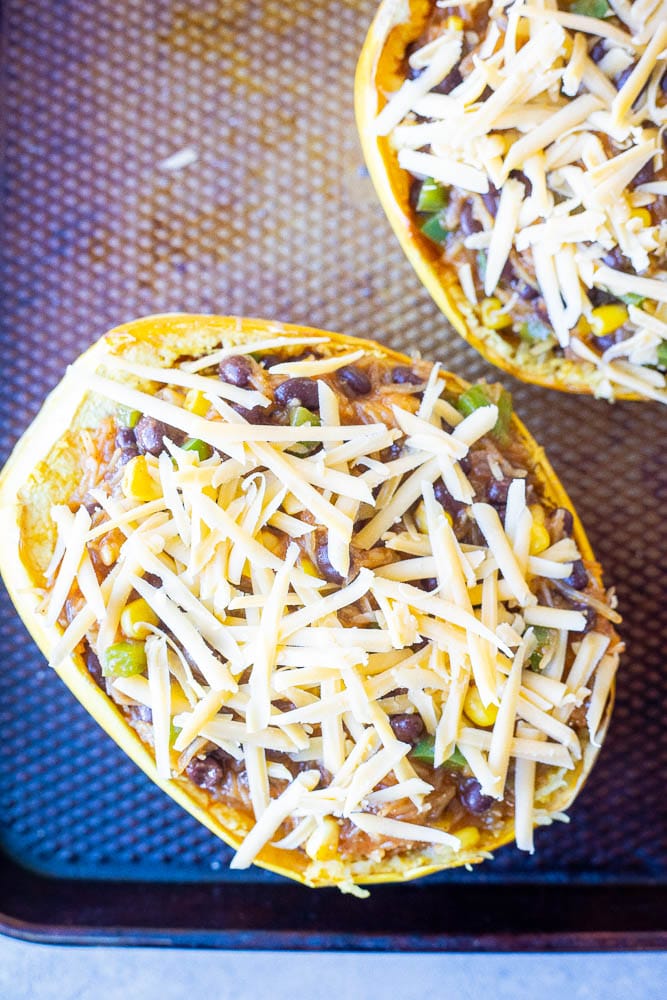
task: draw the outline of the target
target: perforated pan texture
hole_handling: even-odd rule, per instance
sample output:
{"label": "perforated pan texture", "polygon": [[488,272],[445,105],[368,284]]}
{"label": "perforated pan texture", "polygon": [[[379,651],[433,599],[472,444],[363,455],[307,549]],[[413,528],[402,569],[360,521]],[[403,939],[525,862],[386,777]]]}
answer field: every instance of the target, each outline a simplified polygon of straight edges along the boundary
{"label": "perforated pan texture", "polygon": [[[231,0],[186,4],[132,0],[30,0],[4,3],[4,195],[2,319],[2,459],[72,358],[112,325],[152,311],[189,310],[268,316],[377,338],[397,348],[420,351],[473,380],[494,373],[449,329],[406,263],[374,198],[357,143],[352,111],[352,81],[356,58],[376,4],[371,0]],[[572,811],[572,824],[537,833],[538,853],[529,859],[508,847],[480,871],[437,876],[443,879],[664,879],[667,874],[667,729],[662,722],[667,702],[667,542],[665,529],[667,410],[651,404],[610,405],[516,385],[511,385],[519,410],[547,450],[581,514],[596,552],[618,589],[627,645],[611,733],[591,779]],[[5,597],[0,613],[0,834],[2,845],[23,863],[54,874],[102,877],[227,879],[228,850],[156,790],[82,711],[37,654]],[[177,171],[163,161],[187,148],[197,159]],[[271,879],[263,873],[240,873],[241,879]]]}

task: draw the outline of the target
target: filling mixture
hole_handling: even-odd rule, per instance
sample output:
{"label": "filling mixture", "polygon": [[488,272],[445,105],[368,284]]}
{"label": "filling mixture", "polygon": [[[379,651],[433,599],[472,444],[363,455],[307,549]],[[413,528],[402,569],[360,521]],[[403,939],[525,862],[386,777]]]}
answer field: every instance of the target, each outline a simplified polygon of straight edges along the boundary
{"label": "filling mixture", "polygon": [[430,364],[397,365],[377,354],[330,343],[326,337],[276,337],[222,348],[204,357],[179,359],[171,368],[151,367],[108,353],[103,374],[86,375],[88,389],[107,400],[113,411],[82,436],[82,476],[75,496],[51,511],[59,534],[46,578],[44,614],[65,629],[52,663],[75,648],[84,654],[90,672],[154,751],[160,777],[182,775],[247,817],[248,835],[232,863],[247,867],[266,843],[301,850],[321,864],[371,862],[421,849],[484,850],[515,824],[518,846],[533,851],[533,824],[550,822],[547,799],[577,773],[586,744],[596,742],[621,648],[612,624],[620,619],[582,560],[573,537],[573,515],[546,502],[531,459],[511,423],[512,400],[500,386],[481,384],[462,390]]}
{"label": "filling mixture", "polygon": [[577,364],[598,396],[611,397],[618,388],[667,402],[667,170],[664,129],[667,122],[667,6],[663,0],[581,0],[447,3],[441,0],[421,5],[428,10],[420,35],[404,52],[404,83],[378,114],[377,134],[389,135],[400,165],[414,177],[410,199],[416,227],[441,251],[457,277],[483,336],[521,368],[553,375]]}

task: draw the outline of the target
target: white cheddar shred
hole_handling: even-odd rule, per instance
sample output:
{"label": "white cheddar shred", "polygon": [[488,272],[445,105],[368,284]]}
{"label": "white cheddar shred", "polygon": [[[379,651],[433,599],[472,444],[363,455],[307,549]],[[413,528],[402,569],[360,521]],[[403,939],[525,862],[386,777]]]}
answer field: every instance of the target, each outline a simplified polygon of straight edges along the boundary
{"label": "white cheddar shred", "polygon": [[[612,0],[579,14],[565,0],[497,2],[481,14],[474,3],[460,6],[461,32],[439,10],[447,5],[433,0],[418,28],[428,40],[413,52],[414,39],[388,35],[385,45],[400,68],[400,45],[408,44],[408,63],[414,76],[388,92],[381,59],[376,68],[379,109],[369,131],[388,136],[389,149],[378,151],[417,181],[444,188],[441,198],[427,194],[416,214],[398,189],[396,196],[410,220],[409,243],[433,241],[466,299],[465,324],[491,353],[525,372],[529,381],[550,381],[562,388],[586,390],[606,399],[630,393],[667,403],[667,334],[662,330],[651,337],[627,305],[641,299],[652,323],[667,320],[667,227],[664,222],[667,177],[663,135],[667,119],[667,97],[664,91],[667,56],[666,6],[658,0]],[[617,333],[611,351],[598,338]],[[443,68],[449,73],[447,92],[442,93]],[[388,186],[396,184],[387,163]]]}
{"label": "white cheddar shred", "polygon": [[[531,851],[535,796],[554,769],[571,772],[584,746],[568,720],[585,701],[591,743],[602,733],[621,644],[607,634],[588,630],[581,610],[545,603],[568,578],[581,554],[573,539],[542,530],[538,555],[529,546],[551,509],[527,469],[514,471],[496,435],[501,415],[497,386],[465,412],[456,383],[434,366],[414,398],[375,355],[367,370],[377,382],[360,403],[335,390],[341,366],[366,365],[367,349],[325,350],[321,338],[274,338],[243,347],[230,345],[169,369],[118,358],[109,348],[100,374],[86,368],[81,390],[118,404],[117,422],[130,406],[172,428],[159,456],[139,454],[126,463],[114,448],[84,502],[54,505],[54,542],[40,608],[48,621],[63,626],[52,656],[57,667],[85,641],[100,661],[108,694],[152,745],[159,779],[209,782],[230,758],[235,763],[219,798],[242,806],[245,835],[231,866],[243,869],[268,851],[301,851],[314,865],[332,863],[339,837],[371,845],[360,859],[417,850],[426,858],[475,859],[478,848],[424,818],[441,789],[422,767],[448,768],[503,804],[514,788],[518,845]],[[250,402],[268,415],[279,407],[274,388],[291,378],[318,380],[318,425],[293,421],[295,401],[273,422],[252,422],[232,407]],[[209,374],[214,365],[246,350],[285,350],[270,370],[248,359],[253,381],[237,395]],[[475,476],[485,464],[492,483],[512,472],[504,524]],[[481,824],[470,818],[482,855],[504,817],[499,810]],[[152,725],[131,714],[138,705],[151,708]],[[508,188],[514,208],[520,207],[520,184]],[[492,257],[501,268],[508,248],[504,245]],[[295,359],[292,347],[317,349]],[[142,379],[159,387],[151,396]]]}

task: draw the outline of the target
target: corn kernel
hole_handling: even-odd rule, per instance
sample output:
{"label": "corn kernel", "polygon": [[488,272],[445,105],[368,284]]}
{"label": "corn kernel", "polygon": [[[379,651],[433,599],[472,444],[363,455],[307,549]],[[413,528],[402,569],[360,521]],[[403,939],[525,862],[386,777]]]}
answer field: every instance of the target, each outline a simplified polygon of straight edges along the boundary
{"label": "corn kernel", "polygon": [[300,567],[305,574],[318,578],[319,574],[315,566],[311,560],[307,557],[303,556],[300,561]]}
{"label": "corn kernel", "polygon": [[218,496],[218,490],[211,485],[203,486],[202,493],[215,502],[217,502]]}
{"label": "corn kernel", "polygon": [[529,550],[531,555],[537,555],[547,549],[550,544],[550,538],[549,533],[544,525],[533,521],[530,531],[530,537]]}
{"label": "corn kernel", "polygon": [[158,617],[142,597],[129,603],[121,613],[120,626],[123,634],[129,638],[138,639],[145,639],[150,633],[149,625],[155,626],[159,624]]}
{"label": "corn kernel", "polygon": [[511,325],[512,320],[509,314],[501,312],[502,304],[496,297],[490,297],[483,300],[481,306],[481,317],[483,325],[487,328],[497,330]]}
{"label": "corn kernel", "polygon": [[456,31],[458,32],[463,31],[464,25],[463,19],[460,16],[454,15],[447,17],[446,25],[447,29],[451,31]]}
{"label": "corn kernel", "polygon": [[468,590],[468,595],[470,599],[472,606],[475,607],[480,606],[482,602],[483,587],[482,584],[477,584]]}
{"label": "corn kernel", "polygon": [[259,532],[258,537],[259,542],[272,553],[280,557],[284,555],[282,544],[278,536],[271,531],[264,529]]}
{"label": "corn kernel", "polygon": [[616,304],[607,304],[593,309],[590,318],[590,323],[592,331],[595,336],[601,336],[610,334],[623,325],[628,320],[628,310],[624,305]]}
{"label": "corn kernel", "polygon": [[574,328],[574,332],[580,337],[585,336],[591,333],[592,331],[591,327],[587,319],[582,315],[577,322]]}
{"label": "corn kernel", "polygon": [[305,844],[305,851],[312,860],[323,861],[335,859],[337,854],[339,838],[339,826],[335,819],[326,816],[318,825]]}
{"label": "corn kernel", "polygon": [[464,712],[472,722],[482,727],[489,727],[493,725],[496,719],[498,712],[498,706],[491,704],[485,707],[480,697],[477,685],[472,685],[468,690],[464,702]]}
{"label": "corn kernel", "polygon": [[201,391],[193,389],[189,389],[187,393],[183,404],[185,409],[194,414],[200,416],[204,416],[207,414],[210,404]]}
{"label": "corn kernel", "polygon": [[126,498],[147,502],[156,499],[160,496],[160,488],[150,475],[145,456],[140,455],[130,460],[125,467],[122,478],[121,489]]}
{"label": "corn kernel", "polygon": [[455,831],[453,835],[460,839],[461,849],[468,849],[476,846],[480,839],[480,832],[476,827],[468,826]]}
{"label": "corn kernel", "polygon": [[422,500],[416,508],[414,516],[415,522],[420,532],[424,534],[428,533],[428,526],[424,502]]}
{"label": "corn kernel", "polygon": [[[426,534],[428,533],[428,524],[424,502],[420,501],[415,511],[414,517],[416,525],[421,533]],[[447,511],[443,510],[442,512],[450,525],[453,525],[453,520],[451,515]]]}
{"label": "corn kernel", "polygon": [[540,524],[545,524],[545,513],[544,509],[541,504],[537,503],[529,505],[529,509],[532,516],[534,522]]}
{"label": "corn kernel", "polygon": [[631,218],[635,219],[639,219],[644,227],[649,227],[653,226],[653,220],[650,211],[646,208],[637,208],[631,214]]}

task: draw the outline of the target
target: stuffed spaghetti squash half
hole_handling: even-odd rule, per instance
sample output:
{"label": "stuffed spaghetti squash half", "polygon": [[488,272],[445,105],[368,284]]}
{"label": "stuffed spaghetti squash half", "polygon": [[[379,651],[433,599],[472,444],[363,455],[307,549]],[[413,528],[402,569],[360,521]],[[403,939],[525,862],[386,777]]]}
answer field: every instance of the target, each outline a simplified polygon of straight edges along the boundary
{"label": "stuffed spaghetti squash half", "polygon": [[16,607],[50,664],[101,726],[160,787],[234,849],[233,867],[255,863],[312,886],[335,885],[357,893],[359,884],[409,879],[452,866],[478,862],[509,840],[532,852],[534,828],[563,815],[589,773],[609,722],[620,642],[613,625],[619,620],[582,528],[542,451],[512,412],[511,397],[498,385],[470,385],[432,365],[369,342],[311,329],[229,317],[170,315],[144,318],[111,331],[75,362],[15,449],[0,479],[3,532],[0,567]]}

